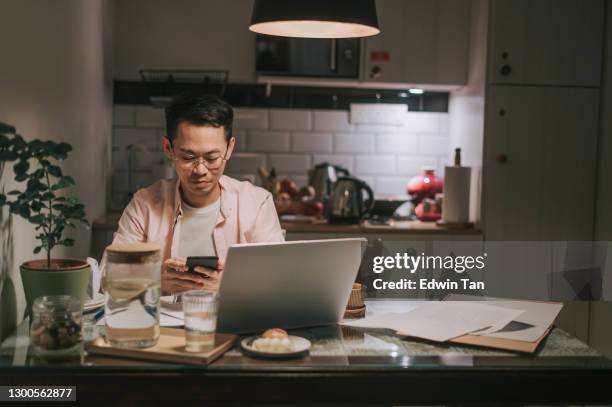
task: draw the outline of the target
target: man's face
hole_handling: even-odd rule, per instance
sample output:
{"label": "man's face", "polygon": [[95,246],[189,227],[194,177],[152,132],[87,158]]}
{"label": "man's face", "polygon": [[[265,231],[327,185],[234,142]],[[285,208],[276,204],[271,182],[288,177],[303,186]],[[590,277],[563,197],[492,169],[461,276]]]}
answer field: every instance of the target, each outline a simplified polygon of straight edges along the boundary
{"label": "man's face", "polygon": [[[225,167],[225,160],[229,159],[232,153],[235,141],[233,137],[226,143],[223,126],[219,127],[195,125],[187,122],[181,122],[178,126],[176,136],[171,144],[165,136],[162,141],[166,156],[173,161],[183,192],[194,197],[202,197],[211,193],[216,187]],[[199,159],[198,164],[193,164],[194,159]]]}

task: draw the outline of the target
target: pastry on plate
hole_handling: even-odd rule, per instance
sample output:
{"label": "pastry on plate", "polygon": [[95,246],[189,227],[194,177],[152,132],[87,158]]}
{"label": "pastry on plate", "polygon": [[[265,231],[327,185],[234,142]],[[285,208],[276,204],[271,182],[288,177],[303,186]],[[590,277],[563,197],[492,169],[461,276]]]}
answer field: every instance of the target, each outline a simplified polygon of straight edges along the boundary
{"label": "pastry on plate", "polygon": [[294,352],[294,346],[286,331],[278,328],[270,329],[264,332],[262,336],[254,340],[251,346],[256,350],[264,352],[279,353]]}

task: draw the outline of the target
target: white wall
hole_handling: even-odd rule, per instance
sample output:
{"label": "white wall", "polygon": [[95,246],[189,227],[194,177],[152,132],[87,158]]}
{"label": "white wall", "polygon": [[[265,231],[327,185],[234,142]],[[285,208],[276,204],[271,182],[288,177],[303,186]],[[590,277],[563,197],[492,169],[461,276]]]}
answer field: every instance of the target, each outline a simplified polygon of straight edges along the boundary
{"label": "white wall", "polygon": [[[378,195],[404,195],[409,178],[421,174],[424,166],[432,167],[438,171],[447,163],[448,139],[448,113],[426,112],[408,112],[406,105],[378,104],[374,108],[368,105],[366,117],[357,118],[358,111],[295,109],[269,109],[235,108],[234,134],[236,138],[236,151],[228,162],[225,173],[236,178],[257,181],[257,166],[274,167],[279,177],[290,177],[300,185],[307,185],[307,171],[319,163],[326,161],[346,168],[352,174],[366,181]],[[122,209],[127,202],[129,189],[127,179],[128,145],[135,145],[137,150],[134,155],[132,193],[136,188],[148,186],[165,173],[158,165],[164,161],[160,140],[165,131],[164,110],[149,106],[117,105],[114,110],[113,167],[111,202],[113,208]]]}
{"label": "white wall", "polygon": [[449,103],[449,143],[448,162],[453,163],[454,148],[461,148],[462,165],[472,167],[472,176],[470,204],[470,220],[479,222],[480,216],[481,182],[483,151],[485,94],[486,59],[488,16],[488,0],[472,0],[471,14],[470,51],[468,73],[469,73],[467,86],[461,90],[451,93]]}
{"label": "white wall", "polygon": [[[0,66],[0,120],[13,125],[27,138],[39,138],[67,142],[74,146],[68,160],[62,164],[65,173],[75,178],[77,186],[67,193],[78,197],[85,205],[89,221],[105,213],[107,173],[110,163],[110,151],[112,108],[111,36],[112,30],[111,4],[106,0],[65,0],[47,1],[25,0],[3,0],[0,4],[0,52],[2,59]],[[0,220],[0,289],[0,338],[6,336],[23,315],[24,301],[18,266],[23,262],[43,255],[34,256],[32,250],[37,244],[34,238],[34,228],[24,220],[15,217],[11,226],[5,209]],[[76,235],[77,242],[74,248],[54,250],[53,256],[85,258],[89,253],[91,232],[80,228]],[[5,169],[0,186],[9,191],[14,184],[11,165]]]}
{"label": "white wall", "polygon": [[255,35],[248,30],[252,8],[252,0],[121,0],[115,2],[116,39],[115,44],[115,79],[140,79],[139,69],[231,69],[230,82],[252,82],[255,78]]}

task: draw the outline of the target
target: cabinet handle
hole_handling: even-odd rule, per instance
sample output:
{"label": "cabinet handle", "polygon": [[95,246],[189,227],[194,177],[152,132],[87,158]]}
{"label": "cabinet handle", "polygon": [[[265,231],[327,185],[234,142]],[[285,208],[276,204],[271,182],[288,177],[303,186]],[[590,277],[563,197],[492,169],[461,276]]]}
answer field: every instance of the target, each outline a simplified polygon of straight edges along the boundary
{"label": "cabinet handle", "polygon": [[506,154],[501,153],[496,156],[496,161],[501,164],[505,164],[508,160],[508,158]]}
{"label": "cabinet handle", "polygon": [[507,64],[501,67],[500,71],[503,76],[507,76],[511,74],[512,70],[511,66]]}

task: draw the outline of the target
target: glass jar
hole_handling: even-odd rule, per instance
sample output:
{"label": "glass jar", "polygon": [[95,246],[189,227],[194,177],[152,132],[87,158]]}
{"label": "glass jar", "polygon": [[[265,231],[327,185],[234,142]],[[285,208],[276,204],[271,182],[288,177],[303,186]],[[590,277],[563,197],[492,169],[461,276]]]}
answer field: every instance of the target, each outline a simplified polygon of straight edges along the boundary
{"label": "glass jar", "polygon": [[107,340],[114,346],[133,348],[144,348],[153,346],[157,343],[160,331],[159,324],[159,316],[161,281],[161,259],[159,245],[152,243],[131,243],[127,244],[114,244],[107,247],[105,251],[105,263],[102,279],[102,286],[105,293],[105,330]]}
{"label": "glass jar", "polygon": [[30,340],[35,350],[39,353],[68,353],[74,350],[81,343],[82,309],[81,301],[77,298],[67,295],[52,295],[50,296],[42,296],[35,299],[32,306],[32,311],[33,319],[30,328]]}

